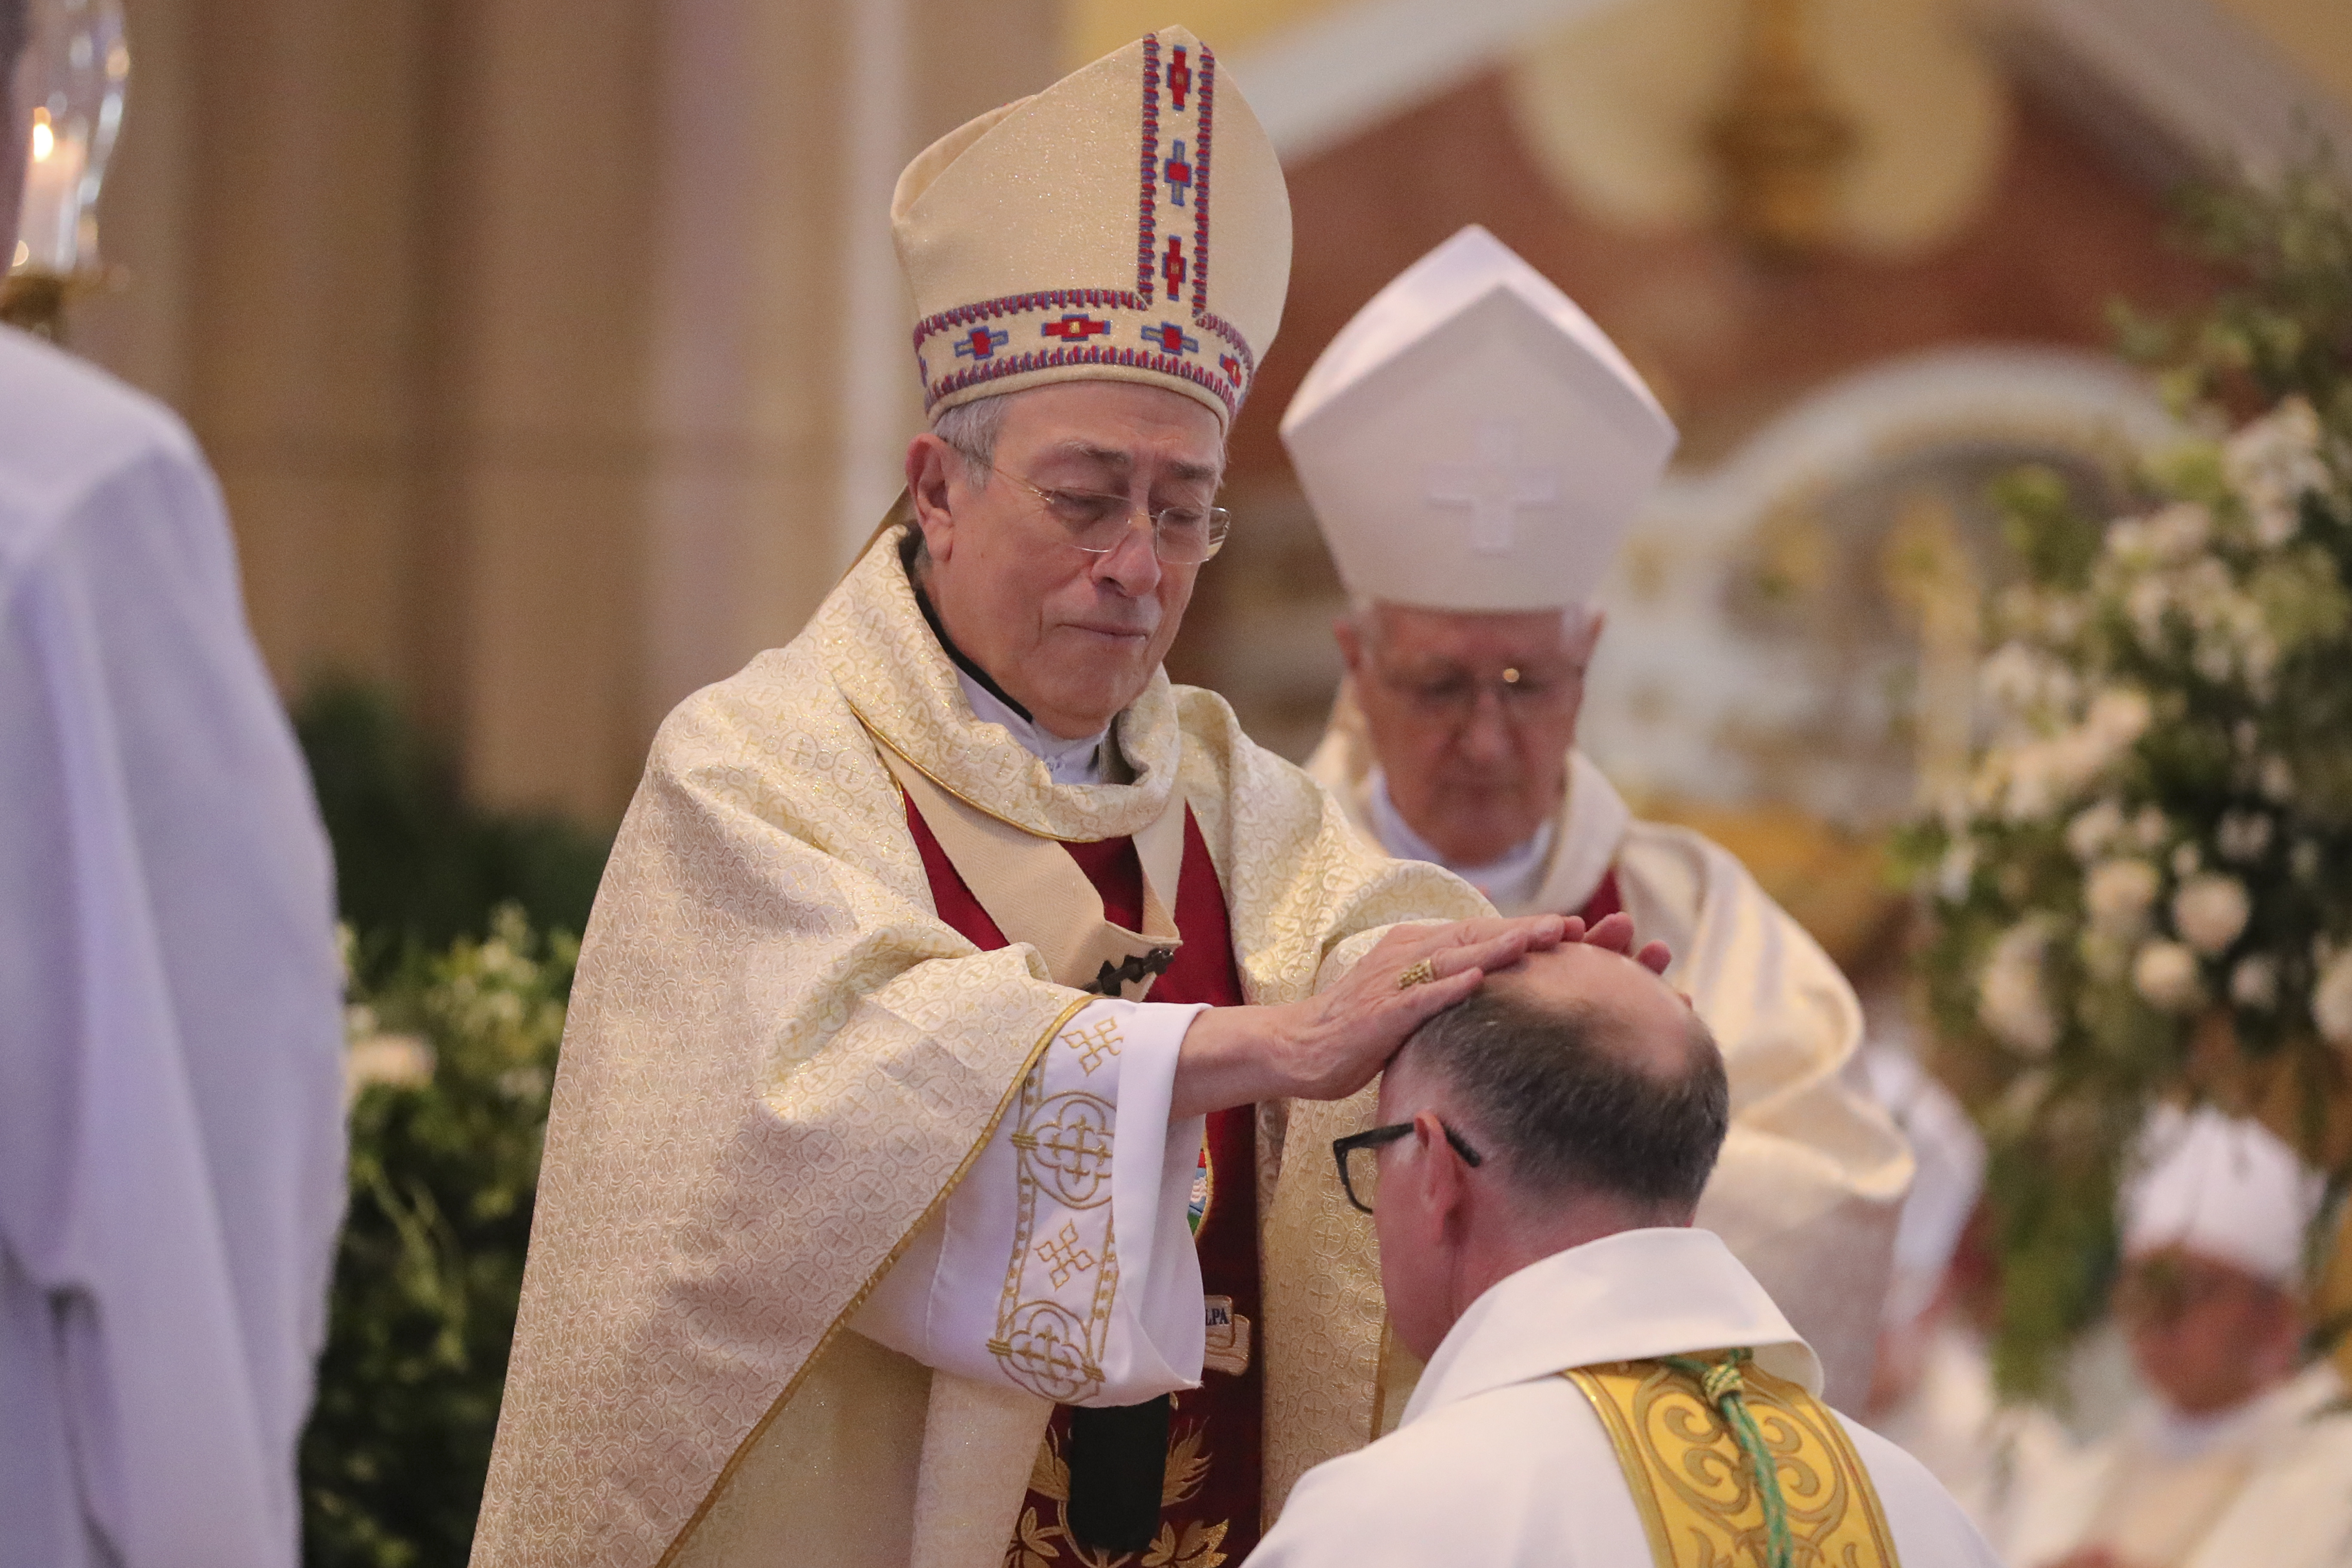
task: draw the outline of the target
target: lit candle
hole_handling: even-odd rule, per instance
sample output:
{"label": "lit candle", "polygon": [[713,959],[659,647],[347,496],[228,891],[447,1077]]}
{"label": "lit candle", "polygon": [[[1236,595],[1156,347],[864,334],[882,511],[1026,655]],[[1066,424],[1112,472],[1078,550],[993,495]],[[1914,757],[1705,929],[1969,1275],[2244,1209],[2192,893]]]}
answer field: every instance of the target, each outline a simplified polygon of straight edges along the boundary
{"label": "lit candle", "polygon": [[77,258],[81,182],[88,156],[82,136],[73,132],[58,135],[45,110],[36,109],[14,261],[17,269],[64,275],[72,273]]}

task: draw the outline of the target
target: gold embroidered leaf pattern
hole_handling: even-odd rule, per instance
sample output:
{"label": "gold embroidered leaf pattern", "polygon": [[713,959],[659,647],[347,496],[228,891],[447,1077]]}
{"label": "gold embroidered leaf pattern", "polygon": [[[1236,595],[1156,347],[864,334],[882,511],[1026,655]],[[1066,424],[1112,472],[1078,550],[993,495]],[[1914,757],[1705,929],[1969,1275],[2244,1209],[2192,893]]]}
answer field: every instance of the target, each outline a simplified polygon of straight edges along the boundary
{"label": "gold embroidered leaf pattern", "polygon": [[1061,1456],[1053,1433],[1049,1430],[1045,1443],[1041,1444],[1029,1482],[1030,1490],[1055,1502],[1066,1502],[1068,1498],[1068,1473],[1066,1462]]}
{"label": "gold embroidered leaf pattern", "polygon": [[1189,1427],[1171,1440],[1163,1478],[1162,1508],[1185,1500],[1195,1495],[1205,1481],[1210,1465],[1210,1457],[1199,1451],[1205,1436],[1206,1423]]}
{"label": "gold embroidered leaf pattern", "polygon": [[1216,1568],[1227,1559],[1218,1549],[1230,1526],[1223,1521],[1213,1524],[1198,1520],[1187,1522],[1180,1537],[1165,1524],[1152,1549],[1144,1555],[1141,1568]]}
{"label": "gold embroidered leaf pattern", "polygon": [[[1769,1531],[1752,1464],[1722,1418],[1689,1377],[1653,1361],[1588,1367],[1562,1373],[1584,1393],[1612,1438],[1660,1568],[1701,1568],[1766,1560]],[[1773,1458],[1797,1562],[1846,1568],[1896,1568],[1894,1541],[1876,1492],[1833,1414],[1800,1387],[1750,1367],[1742,1368],[1743,1396]]]}
{"label": "gold embroidered leaf pattern", "polygon": [[1016,1556],[1020,1559],[1019,1568],[1034,1568],[1037,1564],[1055,1559],[1059,1555],[1039,1527],[1035,1508],[1025,1508],[1018,1527],[1015,1545],[1008,1554],[1008,1563]]}

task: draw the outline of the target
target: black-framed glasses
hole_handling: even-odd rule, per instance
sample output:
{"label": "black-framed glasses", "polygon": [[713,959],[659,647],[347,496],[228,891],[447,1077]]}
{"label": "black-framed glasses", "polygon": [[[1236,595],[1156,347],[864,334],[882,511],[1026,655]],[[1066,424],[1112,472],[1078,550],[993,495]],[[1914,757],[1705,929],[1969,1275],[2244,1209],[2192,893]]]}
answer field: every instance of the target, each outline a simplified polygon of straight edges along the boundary
{"label": "black-framed glasses", "polygon": [[[1332,1149],[1343,1189],[1352,1206],[1368,1215],[1373,1213],[1378,1184],[1378,1151],[1412,1132],[1414,1122],[1407,1121],[1376,1128],[1334,1140]],[[1449,1144],[1469,1167],[1477,1168],[1484,1159],[1456,1131],[1441,1120],[1440,1125]]]}
{"label": "black-framed glasses", "polygon": [[1233,520],[1227,509],[1215,506],[1170,506],[1154,510],[1138,506],[1129,495],[1040,486],[989,464],[989,470],[1038,497],[1047,516],[1061,525],[1074,547],[1090,554],[1106,555],[1121,547],[1139,510],[1150,523],[1156,557],[1165,564],[1201,565],[1215,555],[1228,538]]}

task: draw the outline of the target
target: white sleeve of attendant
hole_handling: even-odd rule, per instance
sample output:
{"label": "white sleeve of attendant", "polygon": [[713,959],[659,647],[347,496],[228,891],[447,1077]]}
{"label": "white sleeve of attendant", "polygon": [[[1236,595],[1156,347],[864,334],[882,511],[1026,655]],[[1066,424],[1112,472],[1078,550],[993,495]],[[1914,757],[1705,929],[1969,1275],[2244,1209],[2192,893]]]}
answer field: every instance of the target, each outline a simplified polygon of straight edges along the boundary
{"label": "white sleeve of attendant", "polygon": [[[0,1354],[0,1382],[16,1385],[33,1359],[34,1402],[0,1386],[0,1424],[26,1416],[46,1463],[0,1465],[0,1560],[14,1562],[26,1507],[83,1522],[110,1562],[289,1568],[299,1559],[296,1447],[309,1405],[343,1189],[342,1039],[329,853],[292,735],[245,624],[228,527],[193,448],[159,420],[142,441],[119,413],[58,439],[117,442],[123,449],[24,560],[0,563],[0,1239],[9,1305],[46,1319],[41,1341]],[[27,411],[25,383],[0,385],[0,430],[54,410]],[[69,1515],[23,1490],[70,1475]],[[103,403],[68,378],[52,395]],[[54,1536],[23,1559],[59,1562]]]}
{"label": "white sleeve of attendant", "polygon": [[1106,999],[1087,1005],[1052,1040],[968,1173],[869,1298],[852,1326],[866,1336],[936,1368],[982,1380],[1005,1380],[1058,1403],[1098,1406],[1133,1404],[1200,1384],[1204,1341],[1202,1279],[1187,1218],[1205,1121],[1198,1116],[1170,1124],[1173,1079],[1182,1038],[1201,1006]]}

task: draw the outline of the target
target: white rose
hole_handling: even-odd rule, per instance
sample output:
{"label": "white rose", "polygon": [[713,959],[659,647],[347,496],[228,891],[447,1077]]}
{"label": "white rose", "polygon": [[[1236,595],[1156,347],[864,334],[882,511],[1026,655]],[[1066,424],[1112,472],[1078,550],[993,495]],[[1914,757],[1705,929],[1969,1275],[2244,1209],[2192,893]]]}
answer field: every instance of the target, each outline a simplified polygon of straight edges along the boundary
{"label": "white rose", "polygon": [[2244,492],[2252,537],[2257,544],[2266,549],[2274,549],[2290,542],[2300,529],[2299,494],[2290,493],[2267,479],[2246,486]]}
{"label": "white rose", "polygon": [[2086,727],[2111,747],[2119,750],[2133,743],[2146,732],[2153,718],[2153,703],[2146,692],[2133,688],[2120,687],[2101,689],[2092,700],[2085,721]]}
{"label": "white rose", "polygon": [[2148,576],[2133,584],[2126,596],[2125,606],[2143,647],[2152,651],[2161,652],[2167,616],[2173,606],[2170,586],[2160,576]]}
{"label": "white rose", "polygon": [[2191,947],[2207,955],[2219,954],[2234,942],[2244,929],[2251,912],[2249,894],[2243,883],[2235,877],[2210,872],[2190,878],[2178,889],[2170,906],[2175,930]]}
{"label": "white rose", "polygon": [[2231,999],[2239,1006],[2254,1011],[2267,1011],[2276,1005],[2277,994],[2277,966],[2274,959],[2267,955],[2256,954],[2241,960],[2232,971],[2230,982]]}
{"label": "white rose", "polygon": [[2007,931],[1995,943],[1979,980],[1979,1016],[1997,1037],[2024,1054],[2045,1057],[2057,1043],[2058,1025],[2042,981],[2042,964],[2048,934],[2042,923],[2031,920]]}
{"label": "white rose", "polygon": [[2024,644],[2011,639],[1988,656],[1979,668],[1979,682],[1981,694],[1990,704],[2011,712],[2025,712],[2036,708],[2042,700],[2047,680],[2048,660]]}
{"label": "white rose", "polygon": [[2322,434],[2317,417],[2306,401],[2297,397],[2282,403],[2273,413],[2246,426],[2228,440],[2223,452],[2225,472],[2245,500],[2256,542],[2273,549],[2293,538],[2300,526],[2299,505],[2302,493],[2326,486],[2329,475],[2317,453]]}
{"label": "white rose", "polygon": [[2134,986],[2146,1000],[2167,1011],[2182,1012],[2194,1005],[2200,995],[2199,963],[2195,954],[2182,943],[2159,939],[2143,944],[2135,959],[2132,971]]}
{"label": "white rose", "polygon": [[346,1052],[346,1098],[355,1098],[363,1088],[378,1084],[400,1088],[421,1088],[432,1082],[436,1060],[432,1046],[420,1037],[402,1034],[377,1034],[354,1041]]}
{"label": "white rose", "polygon": [[2294,798],[2295,784],[2293,769],[2284,758],[2273,755],[2263,759],[2259,765],[2258,783],[2262,793],[2274,803],[2284,804]]}
{"label": "white rose", "polygon": [[2140,848],[2150,850],[2159,847],[2168,836],[2168,824],[2162,811],[2153,805],[2143,807],[2133,818],[2131,831]]}
{"label": "white rose", "polygon": [[1966,900],[1972,883],[1978,858],[1978,850],[1973,839],[1962,838],[1956,841],[1948,848],[1939,864],[1937,881],[1938,896],[1946,902],[1958,903]]}
{"label": "white rose", "polygon": [[2352,1047],[2352,951],[2337,954],[2324,967],[2311,1000],[2312,1017],[2322,1037],[2338,1047]]}
{"label": "white rose", "polygon": [[2105,932],[2134,934],[2142,927],[2159,890],[2160,878],[2157,868],[2143,859],[2109,859],[2095,865],[2085,877],[2084,905],[2094,926]]}
{"label": "white rose", "polygon": [[2007,776],[2002,810],[2006,819],[2014,823],[2029,822],[2046,816],[2058,802],[2060,758],[2051,744],[2031,742],[2012,748],[2006,756]]}
{"label": "white rose", "polygon": [[2076,816],[2066,828],[2066,840],[2070,851],[2079,862],[2088,863],[2095,858],[2124,832],[2126,826],[2120,805],[2110,799],[2102,801]]}
{"label": "white rose", "polygon": [[2090,783],[2108,766],[2116,750],[2100,731],[2086,724],[2060,733],[2045,744],[2050,777],[2061,794],[2073,794]]}
{"label": "white rose", "polygon": [[2195,502],[2179,502],[2163,509],[2146,521],[2145,532],[2147,545],[2157,557],[2168,563],[2185,562],[2203,551],[2211,534],[2211,518],[2206,508]]}

